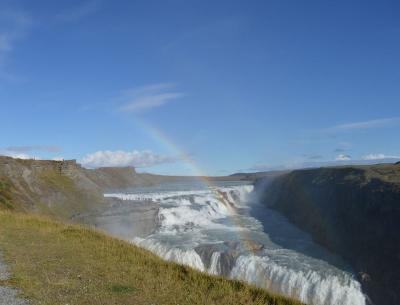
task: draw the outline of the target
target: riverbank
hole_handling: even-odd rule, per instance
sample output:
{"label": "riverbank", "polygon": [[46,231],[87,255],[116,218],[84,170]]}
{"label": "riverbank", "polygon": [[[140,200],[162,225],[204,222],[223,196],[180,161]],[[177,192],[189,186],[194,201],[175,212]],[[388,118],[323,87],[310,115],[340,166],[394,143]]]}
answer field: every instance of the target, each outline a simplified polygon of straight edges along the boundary
{"label": "riverbank", "polygon": [[112,304],[119,305],[134,304],[181,305],[212,304],[248,304],[301,305],[299,302],[271,294],[265,290],[238,282],[204,274],[187,267],[164,261],[148,251],[82,226],[67,225],[41,217],[0,211],[0,247],[10,265],[12,277],[7,283],[20,289],[34,304],[51,305],[59,304],[82,305]]}

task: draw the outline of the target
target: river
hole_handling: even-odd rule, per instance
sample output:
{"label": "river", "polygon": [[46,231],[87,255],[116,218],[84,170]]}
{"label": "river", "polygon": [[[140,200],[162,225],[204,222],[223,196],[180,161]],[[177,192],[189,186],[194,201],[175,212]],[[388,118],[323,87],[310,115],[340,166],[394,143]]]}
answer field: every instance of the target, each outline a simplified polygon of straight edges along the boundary
{"label": "river", "polygon": [[359,283],[348,265],[339,258],[313,242],[308,234],[300,230],[286,220],[283,216],[259,203],[257,194],[250,183],[242,182],[220,182],[212,183],[193,182],[168,183],[152,187],[142,187],[106,194],[104,196],[121,199],[119,203],[97,217],[97,224],[107,231],[145,248],[168,260],[187,265],[202,271],[242,280],[287,296],[293,297],[308,304],[319,305],[365,305],[366,300]]}

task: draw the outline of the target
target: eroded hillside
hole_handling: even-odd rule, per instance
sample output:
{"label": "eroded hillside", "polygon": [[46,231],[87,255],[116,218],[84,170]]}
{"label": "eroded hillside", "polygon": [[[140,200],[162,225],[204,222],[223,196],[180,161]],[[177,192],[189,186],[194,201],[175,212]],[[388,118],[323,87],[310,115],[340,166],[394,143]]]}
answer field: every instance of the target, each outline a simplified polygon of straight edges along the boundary
{"label": "eroded hillside", "polygon": [[[6,209],[18,211],[35,212],[47,214],[62,218],[69,218],[73,215],[95,210],[109,203],[109,199],[103,197],[104,192],[112,190],[126,189],[137,186],[145,186],[172,181],[194,179],[199,177],[166,176],[143,173],[137,173],[133,167],[108,167],[93,169],[84,168],[74,160],[59,161],[45,160],[26,160],[0,156],[0,209]],[[207,179],[222,180],[244,180],[242,176],[235,177],[213,177]]]}

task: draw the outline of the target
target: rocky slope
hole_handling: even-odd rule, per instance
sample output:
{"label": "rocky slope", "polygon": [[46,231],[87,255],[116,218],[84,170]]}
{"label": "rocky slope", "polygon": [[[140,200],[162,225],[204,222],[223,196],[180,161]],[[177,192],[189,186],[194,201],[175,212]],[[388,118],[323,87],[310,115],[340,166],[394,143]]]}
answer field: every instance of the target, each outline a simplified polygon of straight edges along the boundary
{"label": "rocky slope", "polygon": [[85,169],[73,160],[61,161],[15,159],[7,157],[0,157],[0,209],[10,209],[18,211],[35,212],[50,214],[62,218],[68,218],[75,214],[89,211],[100,207],[108,203],[102,194],[108,189],[117,189],[130,187],[138,185],[146,185],[159,182],[161,177],[147,174],[137,174],[134,168],[130,167],[124,168],[111,168]]}
{"label": "rocky slope", "polygon": [[[146,186],[166,182],[193,179],[198,179],[198,177],[166,176],[141,173],[137,173],[133,167],[88,169],[84,168],[74,160],[59,161],[41,160],[23,160],[0,156],[0,209],[10,209],[18,211],[35,212],[49,214],[61,218],[70,218],[74,215],[92,211],[109,204],[111,199],[107,199],[103,197],[104,192],[112,190],[125,189],[136,186]],[[235,177],[213,177],[207,179],[224,180],[243,180],[243,176]]]}
{"label": "rocky slope", "polygon": [[346,258],[357,272],[365,290],[374,304],[383,305],[396,305],[400,303],[400,164],[393,165],[383,165],[311,169],[294,171],[272,180],[259,179],[256,184],[258,189],[262,189],[262,199],[265,204],[276,209],[287,216],[289,220],[310,233],[315,241]]}
{"label": "rocky slope", "polygon": [[28,160],[23,160],[4,157],[0,157],[0,208],[21,211],[26,211],[41,212],[58,215],[61,217],[67,217],[75,211],[85,210],[89,205],[95,202],[102,203],[103,201],[99,186],[87,177],[78,164],[73,161],[66,161],[62,162],[54,161]]}

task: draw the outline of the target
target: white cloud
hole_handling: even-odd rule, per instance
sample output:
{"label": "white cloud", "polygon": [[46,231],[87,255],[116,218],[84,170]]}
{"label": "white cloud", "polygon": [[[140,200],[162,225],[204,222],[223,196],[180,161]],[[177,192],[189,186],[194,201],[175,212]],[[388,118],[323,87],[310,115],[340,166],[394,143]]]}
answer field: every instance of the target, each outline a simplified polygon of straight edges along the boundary
{"label": "white cloud", "polygon": [[94,153],[86,155],[80,162],[81,162],[83,166],[91,168],[104,167],[120,167],[125,166],[144,167],[148,167],[160,164],[175,162],[178,160],[172,157],[156,154],[151,151],[147,150],[143,151],[134,150],[132,151],[98,151]]}
{"label": "white cloud", "polygon": [[21,38],[25,32],[25,30],[32,24],[31,19],[27,15],[27,14],[21,11],[16,11],[4,10],[0,12],[0,52],[8,52],[13,50],[14,44],[18,38]]}
{"label": "white cloud", "polygon": [[170,102],[171,101],[182,97],[184,94],[180,92],[177,92],[174,90],[175,84],[171,83],[162,83],[158,84],[127,90],[123,92],[122,96],[117,99],[122,105],[119,108],[120,111],[125,112],[139,112],[162,106]]}
{"label": "white cloud", "polygon": [[19,40],[23,37],[30,26],[31,26],[32,22],[29,16],[25,12],[19,11],[14,11],[0,8],[0,71],[1,77],[14,78],[4,71],[5,66],[10,53],[13,51],[18,40]]}
{"label": "white cloud", "polygon": [[[42,152],[54,153],[59,152],[63,149],[62,148],[58,146],[54,145],[30,145],[28,146],[11,146],[4,148],[0,148],[0,155],[7,156],[19,159],[31,159],[42,160],[42,157],[37,156],[35,153]],[[55,160],[55,158],[52,159]]]}
{"label": "white cloud", "polygon": [[20,153],[25,153],[35,151],[54,152],[59,152],[63,149],[62,148],[56,145],[29,145],[25,146],[11,146],[4,149],[11,152]]}
{"label": "white cloud", "polygon": [[393,126],[399,124],[400,124],[400,117],[394,117],[390,118],[386,118],[366,121],[358,122],[354,122],[336,125],[329,128],[324,129],[323,131],[328,132],[340,132],[352,130],[362,129],[381,128]]}
{"label": "white cloud", "polygon": [[339,154],[335,157],[335,161],[347,161],[351,160],[351,156],[344,154]]}
{"label": "white cloud", "polygon": [[62,22],[75,22],[80,20],[95,13],[96,12],[100,9],[103,1],[99,0],[87,0],[89,1],[84,1],[79,4],[78,6],[72,7],[72,9],[63,12],[55,16],[55,19]]}
{"label": "white cloud", "polygon": [[400,159],[400,156],[391,155],[387,155],[380,153],[376,154],[368,154],[362,157],[363,160],[376,160],[393,159]]}
{"label": "white cloud", "polygon": [[0,151],[0,156],[6,156],[18,159],[39,159],[37,158],[24,153],[19,153],[7,151]]}
{"label": "white cloud", "polygon": [[293,162],[272,166],[265,164],[257,164],[247,169],[242,170],[238,170],[238,172],[244,172],[251,171],[260,172],[264,171],[285,170],[292,170],[306,168],[331,167],[334,166],[341,166],[348,165],[346,166],[359,165],[369,165],[376,164],[378,159],[380,163],[392,163],[400,161],[400,156],[393,155],[377,154],[369,154],[364,156],[360,159],[353,159],[350,155],[342,154],[338,154],[334,160],[320,161],[311,161],[302,162],[304,161]]}
{"label": "white cloud", "polygon": [[11,51],[12,47],[11,46],[10,36],[5,33],[0,33],[0,51],[2,52]]}
{"label": "white cloud", "polygon": [[122,107],[121,110],[127,112],[136,112],[144,110],[161,106],[165,104],[171,100],[181,97],[183,95],[180,93],[165,93],[161,94],[157,94],[150,96],[146,96],[140,97]]}

